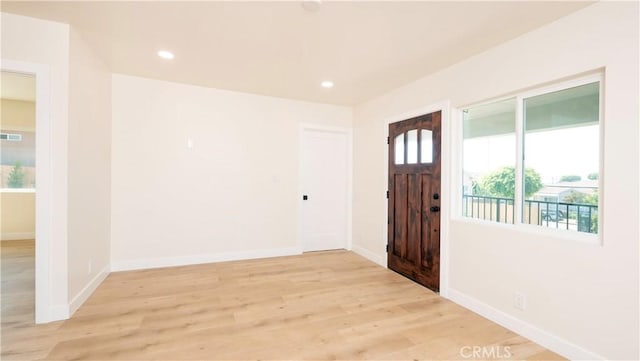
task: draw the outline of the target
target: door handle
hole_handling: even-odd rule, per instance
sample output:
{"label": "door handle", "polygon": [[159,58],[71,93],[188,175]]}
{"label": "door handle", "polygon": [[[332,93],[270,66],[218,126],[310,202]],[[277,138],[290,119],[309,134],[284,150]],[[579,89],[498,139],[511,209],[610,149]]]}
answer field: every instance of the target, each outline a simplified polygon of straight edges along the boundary
{"label": "door handle", "polygon": [[433,206],[429,209],[433,212],[438,212],[440,211],[440,207],[438,206]]}

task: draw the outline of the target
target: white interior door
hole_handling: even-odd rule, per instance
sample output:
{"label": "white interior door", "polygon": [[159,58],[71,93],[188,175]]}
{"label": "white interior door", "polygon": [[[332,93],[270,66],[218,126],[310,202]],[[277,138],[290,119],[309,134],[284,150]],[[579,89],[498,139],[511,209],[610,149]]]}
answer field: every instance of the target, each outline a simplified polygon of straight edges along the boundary
{"label": "white interior door", "polygon": [[347,248],[348,219],[349,175],[349,142],[348,133],[308,129],[304,129],[302,133],[301,146],[301,208],[300,227],[302,247],[303,251],[315,251]]}

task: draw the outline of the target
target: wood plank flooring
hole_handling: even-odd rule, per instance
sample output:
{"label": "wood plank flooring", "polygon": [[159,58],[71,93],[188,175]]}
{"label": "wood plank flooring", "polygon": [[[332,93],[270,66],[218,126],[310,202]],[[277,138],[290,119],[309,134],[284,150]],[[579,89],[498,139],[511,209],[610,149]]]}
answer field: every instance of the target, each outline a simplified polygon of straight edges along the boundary
{"label": "wood plank flooring", "polygon": [[344,359],[394,360],[401,359],[463,359],[461,348],[465,346],[502,347],[502,360],[507,346],[512,359],[558,360],[559,356],[447,300],[395,273],[380,267],[353,253],[345,251],[319,252],[298,256],[116,273],[112,273],[70,320],[37,326],[33,324],[33,269],[26,266],[33,263],[33,243],[14,248],[7,241],[2,244],[2,360],[143,360]]}

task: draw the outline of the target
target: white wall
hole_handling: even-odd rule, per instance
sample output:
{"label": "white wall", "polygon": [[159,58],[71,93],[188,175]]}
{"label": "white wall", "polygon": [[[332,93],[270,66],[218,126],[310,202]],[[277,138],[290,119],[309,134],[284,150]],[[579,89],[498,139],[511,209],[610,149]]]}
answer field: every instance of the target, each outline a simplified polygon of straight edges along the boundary
{"label": "white wall", "polygon": [[35,235],[35,193],[26,191],[6,192],[0,192],[0,220],[1,240],[13,240],[34,239]]}
{"label": "white wall", "polygon": [[[297,253],[298,147],[299,126],[302,122],[334,126],[351,127],[351,108],[281,99],[113,74],[112,185],[111,234],[112,238],[111,259],[114,270]],[[193,140],[193,149],[187,149],[188,138]]]}
{"label": "white wall", "polygon": [[[49,244],[50,260],[49,280],[52,293],[50,317],[54,319],[65,318],[82,303],[108,271],[110,233],[110,184],[111,76],[109,71],[95,55],[80,36],[68,25],[26,17],[2,13],[2,59],[42,65],[49,69],[50,118],[37,120],[50,123],[52,168],[47,170],[52,176],[51,193],[53,198],[52,223],[53,228]],[[38,186],[38,192],[46,185],[41,182]],[[43,239],[37,234],[36,244]],[[42,174],[45,170],[38,168],[38,174]]]}
{"label": "white wall", "polygon": [[110,257],[110,180],[111,124],[111,73],[102,61],[95,55],[73,27],[70,32],[69,94],[68,181],[68,258],[69,262],[68,275],[69,282],[68,296],[72,305],[71,312],[92,292],[84,287],[93,288],[107,275]]}
{"label": "white wall", "polygon": [[35,131],[35,103],[31,101],[27,101],[8,99],[0,99],[1,106],[0,119],[0,129],[7,129],[19,131]]}
{"label": "white wall", "polygon": [[[606,71],[604,98],[604,137],[603,246],[525,232],[507,227],[455,219],[443,223],[450,233],[450,286],[451,296],[521,326],[555,349],[569,356],[604,357],[614,359],[638,359],[639,281],[638,269],[639,253],[638,160],[639,156],[638,63],[638,4],[634,2],[620,3],[605,2],[595,4],[546,26],[356,107],[354,121],[354,249],[358,246],[375,257],[384,258],[386,211],[385,120],[416,109],[449,99],[453,106],[463,106],[603,67]],[[519,311],[511,306],[514,289],[527,294],[527,311]],[[453,156],[442,161],[451,165],[459,151],[452,149]],[[458,199],[443,199],[450,207]]]}
{"label": "white wall", "polygon": [[[50,97],[48,106],[50,114],[49,119],[43,120],[50,122],[51,128],[51,184],[47,184],[52,195],[51,223],[52,229],[49,242],[50,256],[50,273],[51,295],[49,302],[57,316],[64,316],[68,298],[67,289],[67,143],[69,59],[69,25],[10,14],[1,13],[2,38],[1,59],[44,65],[49,71]],[[39,189],[45,185],[40,184]]]}

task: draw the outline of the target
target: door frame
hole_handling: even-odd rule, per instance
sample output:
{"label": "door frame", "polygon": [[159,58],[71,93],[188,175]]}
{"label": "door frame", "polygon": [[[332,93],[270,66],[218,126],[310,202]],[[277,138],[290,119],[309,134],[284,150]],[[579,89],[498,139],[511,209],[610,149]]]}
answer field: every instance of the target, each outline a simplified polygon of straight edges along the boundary
{"label": "door frame", "polygon": [[303,249],[302,238],[302,215],[303,203],[302,196],[304,191],[302,181],[303,176],[302,171],[302,151],[305,145],[304,138],[305,131],[311,131],[337,133],[346,135],[347,141],[347,197],[346,201],[347,207],[347,218],[346,222],[347,226],[346,233],[347,238],[345,246],[347,250],[351,250],[353,245],[352,238],[352,217],[353,195],[353,174],[352,159],[353,155],[352,140],[352,129],[343,127],[338,127],[309,123],[301,123],[299,128],[298,143],[298,190],[297,194],[298,208],[297,231],[297,248],[301,254]]}
{"label": "door frame", "polygon": [[[440,228],[440,289],[439,294],[445,298],[448,296],[449,284],[449,238],[451,213],[452,190],[451,179],[452,163],[451,142],[451,108],[449,100],[443,101],[385,118],[383,125],[385,137],[389,137],[389,124],[405,120],[434,112],[441,111],[441,186],[440,193],[442,197],[440,214],[441,219]],[[389,168],[388,163],[389,151],[387,142],[381,141],[384,154],[383,160],[384,164],[382,177],[386,188],[388,188],[388,176]],[[385,198],[384,214],[381,215],[381,219],[385,220],[383,227],[382,238],[384,243],[381,245],[381,249],[385,250],[388,239],[388,222],[387,222],[389,211],[388,203]],[[384,255],[382,265],[387,268],[387,254]]]}
{"label": "door frame", "polygon": [[37,183],[35,195],[35,313],[35,323],[46,323],[60,318],[56,313],[55,307],[52,303],[53,297],[53,288],[51,282],[51,270],[54,204],[53,193],[52,155],[53,149],[52,128],[50,112],[50,77],[49,68],[45,65],[2,59],[0,67],[2,71],[26,74],[35,76],[36,82],[35,120],[36,136],[36,167]]}

